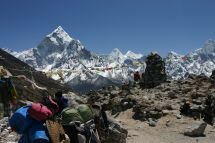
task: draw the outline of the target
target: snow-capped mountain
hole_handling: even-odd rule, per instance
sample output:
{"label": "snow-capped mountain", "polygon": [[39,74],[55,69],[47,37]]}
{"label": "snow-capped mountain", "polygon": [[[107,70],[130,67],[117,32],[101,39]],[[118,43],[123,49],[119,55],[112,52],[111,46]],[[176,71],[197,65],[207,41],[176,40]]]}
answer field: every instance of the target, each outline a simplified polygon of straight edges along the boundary
{"label": "snow-capped mountain", "polygon": [[[3,49],[30,65],[39,70],[46,72],[47,76],[57,80],[61,80],[61,82],[68,84],[73,87],[77,91],[88,91],[91,89],[97,89],[108,85],[121,83],[131,78],[133,71],[138,71],[143,72],[146,66],[145,61],[146,57],[141,54],[137,54],[129,51],[124,55],[120,50],[116,48],[111,51],[110,54],[104,55],[98,55],[88,50],[84,47],[80,41],[70,37],[68,33],[60,26],[45,37],[37,47],[21,52],[17,52],[7,49]],[[166,72],[169,77],[173,79],[178,79],[185,78],[188,74],[204,74],[210,76],[212,72],[215,68],[215,40],[208,40],[202,48],[196,50],[185,55],[181,55],[174,52],[170,52],[164,59],[166,67]]]}
{"label": "snow-capped mountain", "polygon": [[[37,47],[21,52],[17,52],[7,49],[3,49],[6,51],[37,69],[46,72],[48,76],[57,80],[61,80],[62,82],[67,83],[74,87],[75,89],[79,89],[84,85],[88,85],[88,87],[91,87],[99,85],[97,88],[110,84],[123,82],[131,78],[132,74],[130,73],[137,70],[143,73],[146,66],[145,61],[144,63],[146,57],[141,54],[136,54],[129,50],[125,55],[120,50],[116,48],[107,55],[98,55],[89,51],[82,45],[80,41],[70,37],[68,33],[60,26],[45,37]],[[202,73],[210,77],[212,70],[215,69],[215,40],[208,40],[202,48],[196,50],[185,55],[181,55],[174,52],[171,52],[164,58],[165,62],[167,75],[173,79],[177,79],[186,78],[188,73],[197,75]]]}
{"label": "snow-capped mountain", "polygon": [[170,52],[166,58],[165,59],[167,74],[174,79],[176,79],[185,78],[185,77],[188,73],[191,74],[197,74],[197,75],[201,74],[205,74],[206,76],[210,76],[212,72],[215,68],[215,41],[211,40],[209,40],[204,44],[203,48],[198,49],[184,56],[185,55],[180,55],[173,52]]}
{"label": "snow-capped mountain", "polygon": [[143,55],[141,54],[137,54],[131,51],[129,51],[124,55],[128,58],[133,59],[139,59],[143,57]]}
{"label": "snow-capped mountain", "polygon": [[79,60],[82,60],[83,62],[88,61],[94,56],[87,50],[84,47],[80,42],[79,40],[76,40],[72,38],[64,31],[62,27],[59,26],[58,28],[54,30],[51,34],[47,35],[36,48],[33,48],[26,51],[24,51],[16,55],[15,56],[25,62],[39,70],[47,71],[58,68],[61,69],[69,69],[77,66],[80,64]]}
{"label": "snow-capped mountain", "polygon": [[[138,69],[139,71],[144,69],[137,67],[137,64],[143,64],[137,59],[141,58],[141,54],[136,54],[130,51],[123,55],[118,48],[114,49],[109,55],[98,55],[89,51],[83,46],[79,40],[76,40],[70,37],[68,33],[60,26],[45,37],[40,43],[37,47],[21,52],[16,52],[6,49],[5,50],[30,65],[39,70],[46,72],[48,76],[56,80],[60,80],[64,83],[68,84],[74,88],[74,90],[79,91],[81,88],[82,93],[91,89],[98,89],[104,86],[115,84],[118,84],[127,79],[130,71]],[[131,60],[133,63],[128,66],[125,60]],[[90,88],[85,88],[86,86]]]}

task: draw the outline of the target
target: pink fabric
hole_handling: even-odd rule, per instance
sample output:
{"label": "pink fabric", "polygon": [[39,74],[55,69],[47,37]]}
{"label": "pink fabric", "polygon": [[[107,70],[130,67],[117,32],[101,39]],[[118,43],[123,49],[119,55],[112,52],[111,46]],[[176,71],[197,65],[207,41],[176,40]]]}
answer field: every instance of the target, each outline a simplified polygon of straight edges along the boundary
{"label": "pink fabric", "polygon": [[54,114],[58,112],[59,111],[59,107],[55,101],[53,100],[51,96],[48,97],[48,98],[51,104]]}
{"label": "pink fabric", "polygon": [[33,103],[32,105],[28,110],[29,115],[36,120],[41,122],[45,121],[48,117],[52,116],[53,114],[46,106],[40,103]]}

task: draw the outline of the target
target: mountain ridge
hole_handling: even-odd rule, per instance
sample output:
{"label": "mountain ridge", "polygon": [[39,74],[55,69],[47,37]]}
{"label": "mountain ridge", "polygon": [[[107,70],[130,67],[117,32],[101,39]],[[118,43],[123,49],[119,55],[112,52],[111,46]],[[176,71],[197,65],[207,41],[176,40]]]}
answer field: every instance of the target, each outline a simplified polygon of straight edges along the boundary
{"label": "mountain ridge", "polygon": [[[145,61],[146,56],[142,54],[136,54],[129,50],[124,54],[117,48],[113,49],[110,54],[102,55],[97,54],[90,51],[85,48],[80,41],[70,37],[68,33],[60,26],[49,34],[39,43],[37,47],[21,52],[17,52],[9,50],[5,50],[37,69],[51,74],[49,76],[57,80],[61,80],[62,83],[68,83],[72,84],[72,80],[81,82],[90,81],[92,85],[96,85],[96,79],[102,78],[102,81],[107,80],[103,83],[111,83],[113,82],[117,84],[125,82],[132,78],[131,72],[137,71],[144,72],[146,66]],[[169,52],[167,56],[164,58],[166,69],[167,74],[170,78],[175,79],[179,79],[186,78],[186,74],[197,74],[197,75],[202,73],[210,77],[210,75],[215,66],[215,41],[210,39],[209,39],[202,48],[193,51],[184,55],[178,54],[173,51]],[[101,83],[101,87],[106,86]],[[79,85],[75,82],[74,85]],[[94,76],[88,76],[92,74]]]}

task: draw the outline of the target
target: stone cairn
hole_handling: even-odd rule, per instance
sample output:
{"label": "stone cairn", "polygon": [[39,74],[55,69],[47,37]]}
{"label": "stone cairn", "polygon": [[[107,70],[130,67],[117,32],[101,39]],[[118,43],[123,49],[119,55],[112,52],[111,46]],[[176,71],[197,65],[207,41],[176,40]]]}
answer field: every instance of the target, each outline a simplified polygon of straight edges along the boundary
{"label": "stone cairn", "polygon": [[210,93],[209,93],[207,97],[205,102],[204,117],[204,121],[211,125],[213,125],[215,121],[215,95],[214,95]]}
{"label": "stone cairn", "polygon": [[146,67],[143,79],[143,84],[144,88],[152,88],[166,81],[167,77],[165,71],[165,64],[161,57],[156,53],[151,53],[146,59]]}

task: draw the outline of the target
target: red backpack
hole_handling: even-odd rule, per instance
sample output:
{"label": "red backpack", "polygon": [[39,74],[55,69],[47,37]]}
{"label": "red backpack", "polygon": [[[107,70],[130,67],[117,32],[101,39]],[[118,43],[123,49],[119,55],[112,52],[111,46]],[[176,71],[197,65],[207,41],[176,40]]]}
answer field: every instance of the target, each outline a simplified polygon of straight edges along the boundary
{"label": "red backpack", "polygon": [[40,103],[32,103],[32,105],[28,110],[28,114],[33,118],[38,121],[43,122],[47,119],[53,115],[53,114],[50,109],[49,109],[44,105]]}

